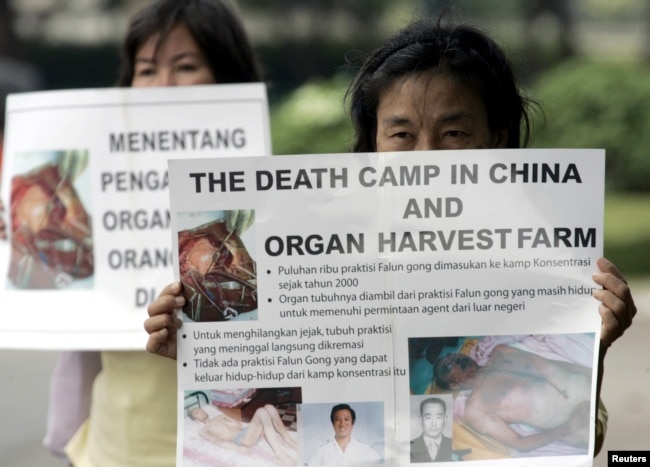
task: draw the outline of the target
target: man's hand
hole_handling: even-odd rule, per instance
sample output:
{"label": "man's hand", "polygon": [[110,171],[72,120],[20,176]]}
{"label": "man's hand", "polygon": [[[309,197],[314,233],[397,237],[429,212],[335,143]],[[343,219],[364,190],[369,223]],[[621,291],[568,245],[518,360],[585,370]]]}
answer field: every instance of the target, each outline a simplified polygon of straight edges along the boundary
{"label": "man's hand", "polygon": [[593,297],[600,301],[599,312],[602,318],[601,335],[601,347],[605,350],[630,327],[637,310],[628,285],[624,277],[614,264],[605,258],[598,258],[597,263],[599,272],[593,274],[593,280],[604,289],[593,291]]}
{"label": "man's hand", "polygon": [[181,327],[182,323],[176,315],[176,309],[183,307],[185,304],[185,299],[181,294],[182,290],[182,286],[180,282],[175,282],[165,287],[156,299],[149,305],[148,310],[149,318],[145,320],[144,327],[150,337],[147,342],[146,351],[175,360],[177,356],[177,330]]}
{"label": "man's hand", "polygon": [[256,388],[253,392],[247,393],[235,400],[230,402],[221,402],[213,401],[214,405],[225,408],[237,408],[241,406],[250,401],[256,392]]}

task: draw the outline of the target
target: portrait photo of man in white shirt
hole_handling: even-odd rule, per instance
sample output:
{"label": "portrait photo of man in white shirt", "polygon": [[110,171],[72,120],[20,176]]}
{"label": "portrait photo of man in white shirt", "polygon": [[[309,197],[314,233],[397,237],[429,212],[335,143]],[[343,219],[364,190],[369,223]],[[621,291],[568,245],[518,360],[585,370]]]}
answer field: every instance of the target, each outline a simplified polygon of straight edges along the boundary
{"label": "portrait photo of man in white shirt", "polygon": [[[313,466],[318,465],[344,465],[377,464],[382,463],[383,453],[383,410],[381,404],[375,403],[363,403],[355,404],[356,408],[363,412],[365,420],[357,427],[357,410],[347,403],[328,405],[331,426],[325,435],[323,428],[316,429],[311,431],[318,431],[319,442],[305,447],[305,465]],[[374,426],[374,433],[369,433],[366,427]],[[314,419],[310,415],[308,425],[313,425]],[[325,407],[321,407],[319,411],[322,415]],[[372,410],[373,405],[380,411]],[[372,417],[367,417],[368,413],[372,413]],[[380,423],[372,423],[376,420]]]}

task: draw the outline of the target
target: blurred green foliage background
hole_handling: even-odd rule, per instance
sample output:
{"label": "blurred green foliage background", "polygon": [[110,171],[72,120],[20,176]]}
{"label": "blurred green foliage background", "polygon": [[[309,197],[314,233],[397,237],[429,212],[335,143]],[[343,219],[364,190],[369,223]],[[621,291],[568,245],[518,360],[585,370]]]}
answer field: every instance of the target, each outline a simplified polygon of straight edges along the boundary
{"label": "blurred green foliage background", "polygon": [[620,191],[650,192],[650,109],[650,66],[632,63],[590,62],[582,60],[572,60],[563,63],[541,74],[530,92],[533,98],[538,100],[545,112],[546,122],[540,122],[540,131],[533,144],[537,147],[584,148],[592,147],[607,149],[607,183],[609,188]]}
{"label": "blurred green foliage background", "polygon": [[[337,153],[350,151],[351,130],[344,106],[345,90],[362,59],[388,36],[412,20],[444,14],[447,19],[470,23],[486,30],[506,48],[529,96],[539,102],[545,114],[534,120],[533,147],[567,148],[584,147],[607,149],[606,254],[628,274],[650,275],[650,131],[650,21],[650,0],[289,0],[282,2],[267,0],[229,0],[236,6],[263,64],[271,106],[273,148],[275,154]],[[149,0],[20,1],[0,0],[0,59],[19,60],[33,65],[42,89],[113,86],[119,61],[118,49],[129,15]]]}

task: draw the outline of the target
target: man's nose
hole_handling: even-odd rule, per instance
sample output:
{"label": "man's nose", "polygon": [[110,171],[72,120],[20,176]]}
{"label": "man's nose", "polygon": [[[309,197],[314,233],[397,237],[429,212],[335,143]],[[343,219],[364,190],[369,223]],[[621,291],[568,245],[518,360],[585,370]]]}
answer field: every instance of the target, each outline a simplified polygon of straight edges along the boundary
{"label": "man's nose", "polygon": [[434,135],[427,134],[423,134],[418,137],[416,145],[414,149],[419,151],[432,150],[436,150],[440,149],[439,141],[437,139]]}

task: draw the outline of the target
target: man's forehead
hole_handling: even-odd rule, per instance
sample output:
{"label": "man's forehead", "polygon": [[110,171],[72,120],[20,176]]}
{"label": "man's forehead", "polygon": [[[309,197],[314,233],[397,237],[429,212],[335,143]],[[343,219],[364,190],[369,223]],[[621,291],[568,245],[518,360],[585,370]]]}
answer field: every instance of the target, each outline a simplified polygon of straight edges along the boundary
{"label": "man's forehead", "polygon": [[423,412],[443,412],[445,411],[445,407],[443,402],[433,401],[429,401],[424,404],[423,408]]}

